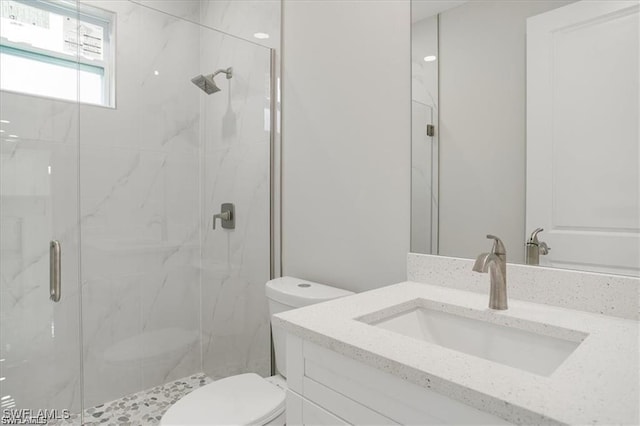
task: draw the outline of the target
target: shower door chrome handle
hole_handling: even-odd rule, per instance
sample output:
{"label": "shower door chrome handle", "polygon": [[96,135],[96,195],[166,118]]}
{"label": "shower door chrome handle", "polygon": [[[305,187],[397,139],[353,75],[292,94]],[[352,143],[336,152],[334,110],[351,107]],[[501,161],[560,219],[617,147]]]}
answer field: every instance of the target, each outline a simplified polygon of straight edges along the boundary
{"label": "shower door chrome handle", "polygon": [[54,302],[59,302],[61,295],[61,246],[58,240],[52,240],[50,244],[50,299]]}

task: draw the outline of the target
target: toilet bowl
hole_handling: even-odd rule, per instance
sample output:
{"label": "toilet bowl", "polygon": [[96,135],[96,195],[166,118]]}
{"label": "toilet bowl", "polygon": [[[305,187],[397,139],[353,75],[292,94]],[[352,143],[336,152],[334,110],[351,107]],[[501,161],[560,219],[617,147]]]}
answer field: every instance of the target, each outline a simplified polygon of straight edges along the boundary
{"label": "toilet bowl", "polygon": [[[240,374],[215,381],[190,393],[171,406],[161,419],[160,426],[215,425],[285,425],[286,368],[286,349],[285,332],[274,327],[272,331],[277,374],[271,377],[263,378],[253,373]],[[269,305],[270,315],[285,311],[350,295],[352,292],[292,277],[282,277],[267,282],[265,290]]]}

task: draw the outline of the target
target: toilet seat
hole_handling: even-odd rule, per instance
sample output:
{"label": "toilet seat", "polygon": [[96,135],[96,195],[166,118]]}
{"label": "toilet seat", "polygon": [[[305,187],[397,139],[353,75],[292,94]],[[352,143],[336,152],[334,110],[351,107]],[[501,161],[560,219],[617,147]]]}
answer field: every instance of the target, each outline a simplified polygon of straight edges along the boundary
{"label": "toilet seat", "polygon": [[248,373],[229,377],[213,382],[198,389],[185,396],[177,402],[165,413],[160,422],[160,426],[211,425],[264,425],[284,412],[285,408],[285,392],[280,388],[254,373]]}

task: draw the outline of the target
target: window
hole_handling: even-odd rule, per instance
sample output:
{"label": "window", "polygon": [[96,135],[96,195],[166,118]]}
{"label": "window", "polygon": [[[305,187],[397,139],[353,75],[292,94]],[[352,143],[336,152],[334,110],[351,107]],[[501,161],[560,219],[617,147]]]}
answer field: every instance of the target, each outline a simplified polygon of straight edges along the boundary
{"label": "window", "polygon": [[10,91],[108,106],[114,106],[114,39],[114,14],[95,7],[68,1],[18,0],[0,0],[0,89]]}

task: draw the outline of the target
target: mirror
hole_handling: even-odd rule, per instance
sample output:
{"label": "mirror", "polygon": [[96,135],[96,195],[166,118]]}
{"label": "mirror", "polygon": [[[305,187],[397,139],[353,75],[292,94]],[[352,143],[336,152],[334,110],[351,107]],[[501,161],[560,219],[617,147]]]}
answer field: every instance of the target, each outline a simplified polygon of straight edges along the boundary
{"label": "mirror", "polygon": [[412,127],[411,252],[471,258],[492,248],[485,234],[497,234],[506,245],[508,262],[627,275],[640,276],[640,226],[639,73],[639,7],[636,1],[617,2],[584,0],[474,1],[440,1],[412,0]]}

